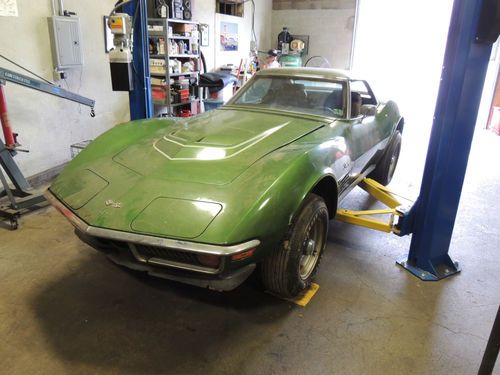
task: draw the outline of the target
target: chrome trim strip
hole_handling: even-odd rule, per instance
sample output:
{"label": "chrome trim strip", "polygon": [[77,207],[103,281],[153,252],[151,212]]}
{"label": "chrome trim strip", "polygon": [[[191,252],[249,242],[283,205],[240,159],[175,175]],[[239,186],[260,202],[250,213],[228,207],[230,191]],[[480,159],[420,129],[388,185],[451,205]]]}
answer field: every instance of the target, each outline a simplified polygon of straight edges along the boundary
{"label": "chrome trim strip", "polygon": [[133,255],[136,259],[137,260],[144,263],[147,263],[147,259],[142,256],[137,250],[135,244],[129,243],[128,242],[128,246]]}
{"label": "chrome trim strip", "polygon": [[224,259],[220,259],[220,265],[217,269],[206,267],[198,266],[186,263],[176,262],[154,257],[148,258],[143,257],[139,252],[136,247],[134,243],[128,243],[129,248],[136,259],[140,262],[147,264],[172,267],[175,268],[203,273],[210,274],[215,274],[220,273]]}
{"label": "chrome trim strip", "polygon": [[162,247],[189,252],[226,256],[237,254],[256,247],[261,243],[256,239],[230,246],[206,244],[165,238],[121,231],[96,227],[88,225],[62,203],[48,190],[44,194],[47,200],[52,205],[66,217],[71,223],[74,226],[82,232],[91,236],[108,239],[135,243],[136,244]]}
{"label": "chrome trim strip", "polygon": [[[342,201],[350,191],[351,191],[366,177],[374,170],[376,166],[375,165],[371,165],[363,172],[355,176],[354,182],[353,182],[343,190],[340,191],[338,202]],[[354,178],[354,175],[349,177]]]}

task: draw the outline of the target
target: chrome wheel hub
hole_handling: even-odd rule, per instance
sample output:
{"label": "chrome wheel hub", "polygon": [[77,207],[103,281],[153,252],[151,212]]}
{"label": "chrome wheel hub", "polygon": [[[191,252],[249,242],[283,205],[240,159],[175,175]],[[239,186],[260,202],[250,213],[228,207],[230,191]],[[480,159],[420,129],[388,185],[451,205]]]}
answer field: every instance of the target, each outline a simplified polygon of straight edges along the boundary
{"label": "chrome wheel hub", "polygon": [[315,241],[313,239],[309,239],[309,241],[307,241],[306,249],[306,253],[310,255],[313,254],[315,247]]}
{"label": "chrome wheel hub", "polygon": [[388,173],[389,179],[391,179],[395,171],[396,166],[398,159],[398,154],[394,153],[391,158],[389,166]]}
{"label": "chrome wheel hub", "polygon": [[322,224],[320,220],[316,220],[311,229],[308,236],[305,240],[303,244],[303,248],[299,266],[299,274],[302,280],[306,280],[313,272],[318,262],[321,252],[323,244],[325,240],[324,229]]}

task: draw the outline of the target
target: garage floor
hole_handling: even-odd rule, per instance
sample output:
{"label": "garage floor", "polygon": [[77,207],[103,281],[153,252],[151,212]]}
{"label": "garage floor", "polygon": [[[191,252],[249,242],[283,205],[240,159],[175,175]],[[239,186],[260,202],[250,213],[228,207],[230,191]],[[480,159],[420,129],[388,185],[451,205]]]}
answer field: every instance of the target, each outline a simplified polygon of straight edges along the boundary
{"label": "garage floor", "polygon": [[[320,289],[309,305],[302,308],[263,293],[256,281],[249,281],[235,291],[223,294],[125,272],[77,240],[69,223],[51,208],[24,218],[18,231],[0,230],[0,358],[2,373],[141,374],[148,373],[203,374],[473,374],[477,372],[500,300],[500,238],[498,234],[500,194],[500,138],[480,130],[476,139],[450,253],[464,267],[461,274],[437,283],[423,283],[395,265],[394,261],[407,253],[409,239],[331,222],[329,241],[318,278]],[[417,188],[409,183],[421,177],[404,157],[395,178],[401,191],[410,193]],[[373,202],[358,188],[344,205],[369,208]]]}

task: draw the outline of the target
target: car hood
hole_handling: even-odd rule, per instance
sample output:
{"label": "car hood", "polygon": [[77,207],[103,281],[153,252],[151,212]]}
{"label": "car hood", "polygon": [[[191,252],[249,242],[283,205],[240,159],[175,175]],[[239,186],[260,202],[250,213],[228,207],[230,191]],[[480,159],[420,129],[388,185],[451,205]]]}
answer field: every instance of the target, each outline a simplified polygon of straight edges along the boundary
{"label": "car hood", "polygon": [[314,119],[290,116],[282,114],[244,111],[235,109],[224,109],[215,111],[184,121],[180,121],[162,134],[155,133],[153,137],[147,137],[112,156],[114,161],[141,175],[165,180],[182,181],[220,185],[228,184],[263,156],[310,133],[323,126],[324,122]]}
{"label": "car hood", "polygon": [[[250,197],[262,186],[272,183],[277,168],[283,168],[283,155],[278,155],[270,164],[257,162],[266,155],[307,135],[324,126],[324,121],[281,114],[221,109],[186,120],[149,120],[126,123],[113,129],[95,140],[72,161],[50,187],[50,191],[89,225],[104,228],[178,238],[199,238],[217,217],[225,215],[231,223],[239,219],[243,211],[254,203]],[[237,179],[254,164],[257,169],[250,175],[259,177]],[[223,229],[223,235],[217,235],[209,241],[225,242],[225,237],[232,235]],[[243,200],[241,192],[248,188],[247,201]],[[292,154],[287,152],[287,160],[291,160]]]}

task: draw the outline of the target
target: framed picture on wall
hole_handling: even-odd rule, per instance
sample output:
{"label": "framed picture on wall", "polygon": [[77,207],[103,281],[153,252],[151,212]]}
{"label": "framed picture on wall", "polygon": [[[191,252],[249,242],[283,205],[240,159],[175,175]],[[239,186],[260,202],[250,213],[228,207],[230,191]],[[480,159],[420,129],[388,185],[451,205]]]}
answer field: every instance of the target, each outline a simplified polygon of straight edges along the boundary
{"label": "framed picture on wall", "polygon": [[203,46],[209,46],[209,25],[207,24],[200,24],[200,45]]}
{"label": "framed picture on wall", "polygon": [[220,51],[238,51],[238,23],[226,22],[222,21],[220,24]]}

